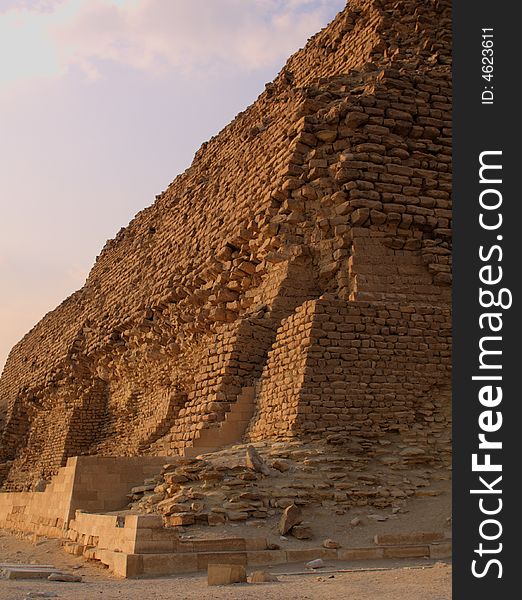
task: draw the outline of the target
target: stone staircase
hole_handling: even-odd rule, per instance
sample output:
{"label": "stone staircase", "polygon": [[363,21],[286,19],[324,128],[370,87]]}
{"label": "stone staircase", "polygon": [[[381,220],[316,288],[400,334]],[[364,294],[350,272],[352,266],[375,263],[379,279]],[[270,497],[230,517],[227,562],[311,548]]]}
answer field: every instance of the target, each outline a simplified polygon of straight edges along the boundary
{"label": "stone staircase", "polygon": [[186,457],[193,457],[205,453],[219,450],[226,446],[241,442],[250,421],[254,414],[255,408],[255,388],[253,387],[244,387],[238,396],[236,402],[232,404],[230,410],[225,414],[225,418],[217,427],[200,430],[191,444],[183,449],[181,454]]}
{"label": "stone staircase", "polygon": [[110,571],[121,577],[151,577],[205,571],[212,564],[232,564],[253,567],[306,562],[320,558],[326,561],[345,561],[411,558],[441,559],[450,557],[452,541],[437,532],[386,535],[376,536],[374,546],[332,549],[321,547],[302,547],[270,549],[266,537],[247,537],[185,538],[180,536],[179,527],[164,528],[161,515],[114,514],[94,514],[77,510],[75,518],[70,521],[63,547],[66,552],[92,560],[98,560],[109,567]]}

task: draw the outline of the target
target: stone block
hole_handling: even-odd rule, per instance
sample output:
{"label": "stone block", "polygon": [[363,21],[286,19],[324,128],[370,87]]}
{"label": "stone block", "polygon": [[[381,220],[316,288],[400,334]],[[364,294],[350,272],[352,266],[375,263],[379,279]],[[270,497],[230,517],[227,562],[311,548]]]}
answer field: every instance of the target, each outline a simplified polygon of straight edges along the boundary
{"label": "stone block", "polygon": [[262,550],[258,551],[247,551],[247,565],[258,566],[279,564],[283,564],[287,562],[287,555],[285,550]]}
{"label": "stone block", "polygon": [[430,554],[430,558],[436,559],[445,558],[450,558],[452,555],[452,544],[451,540],[447,540],[439,543],[434,544],[430,544],[429,548]]}
{"label": "stone block", "polygon": [[246,542],[244,538],[217,538],[215,539],[210,539],[190,540],[189,542],[181,541],[179,543],[179,547],[182,548],[188,543],[191,547],[193,552],[210,552],[233,551],[244,551],[246,548]]}
{"label": "stone block", "polygon": [[82,577],[72,573],[56,572],[51,574],[46,578],[50,581],[68,582],[70,583],[75,582],[77,583],[82,581]]}
{"label": "stone block", "polygon": [[416,546],[411,546],[405,545],[403,546],[393,546],[383,547],[384,558],[411,558],[430,557],[430,549],[428,545]]}
{"label": "stone block", "polygon": [[65,552],[74,556],[81,556],[83,553],[86,547],[80,544],[74,543],[66,543],[62,546]]}
{"label": "stone block", "polygon": [[244,541],[245,544],[244,548],[248,551],[259,551],[267,549],[267,539],[261,537],[259,538],[245,538]]}
{"label": "stone block", "polygon": [[431,543],[435,541],[443,540],[445,536],[443,532],[415,532],[411,533],[389,534],[378,534],[374,536],[374,540],[375,544],[384,546],[395,545],[410,545]]}
{"label": "stone block", "polygon": [[244,566],[236,564],[209,564],[208,567],[207,582],[209,586],[226,585],[236,583],[243,583],[247,581],[246,576],[246,572]]}
{"label": "stone block", "polygon": [[343,561],[362,560],[373,560],[382,559],[384,556],[384,552],[383,548],[341,548],[337,550],[338,559]]}
{"label": "stone block", "polygon": [[9,580],[30,579],[46,579],[53,573],[58,570],[54,568],[40,567],[37,565],[23,565],[19,566],[15,565],[10,565],[2,569],[4,578]]}
{"label": "stone block", "polygon": [[141,556],[143,567],[143,575],[165,575],[179,573],[189,573],[204,569],[198,568],[198,554],[174,553],[172,554],[145,554]]}
{"label": "stone block", "polygon": [[180,514],[176,515],[171,515],[165,518],[165,525],[169,527],[173,527],[193,525],[195,522],[195,516],[192,514]]}
{"label": "stone block", "polygon": [[164,553],[175,552],[177,548],[177,542],[174,540],[153,540],[149,541],[139,541],[135,542],[132,546],[134,553],[139,554],[148,554],[152,553],[155,554]]}
{"label": "stone block", "polygon": [[125,527],[137,529],[157,529],[163,527],[163,518],[159,515],[125,515]]}
{"label": "stone block", "polygon": [[276,575],[269,573],[265,571],[254,571],[249,578],[249,583],[255,584],[259,583],[274,582],[280,581]]}
{"label": "stone block", "polygon": [[209,513],[208,518],[208,524],[211,526],[219,525],[225,523],[226,519],[224,515],[223,514],[213,513]]}
{"label": "stone block", "polygon": [[234,564],[246,566],[247,562],[247,552],[202,552],[196,554],[197,558],[197,570],[204,570],[211,564]]}

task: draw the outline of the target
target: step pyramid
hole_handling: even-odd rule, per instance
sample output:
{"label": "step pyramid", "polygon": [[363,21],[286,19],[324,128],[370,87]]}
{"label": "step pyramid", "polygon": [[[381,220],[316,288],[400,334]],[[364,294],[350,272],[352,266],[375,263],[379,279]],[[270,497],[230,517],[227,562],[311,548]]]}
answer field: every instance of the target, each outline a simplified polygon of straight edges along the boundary
{"label": "step pyramid", "polygon": [[[6,489],[21,489],[56,472],[69,456],[84,454],[121,455],[212,448],[238,440],[351,432],[376,442],[384,436],[398,434],[420,462],[448,457],[450,428],[451,140],[451,3],[447,0],[350,0],[343,11],[291,58],[255,102],[198,150],[190,167],[103,247],[84,286],[48,314],[12,349],[0,381],[0,404],[7,406],[0,445],[0,473]],[[244,411],[239,405],[245,387],[258,390]]]}

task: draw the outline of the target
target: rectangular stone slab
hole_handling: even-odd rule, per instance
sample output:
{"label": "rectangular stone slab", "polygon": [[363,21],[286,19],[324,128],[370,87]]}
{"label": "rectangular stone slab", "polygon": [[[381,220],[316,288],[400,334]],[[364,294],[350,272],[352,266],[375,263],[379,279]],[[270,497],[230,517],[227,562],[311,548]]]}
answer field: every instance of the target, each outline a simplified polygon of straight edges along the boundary
{"label": "rectangular stone slab", "polygon": [[407,545],[424,544],[443,540],[446,535],[442,532],[412,532],[414,533],[390,534],[378,534],[374,536],[374,540],[375,544],[383,546],[400,545]]}
{"label": "rectangular stone slab", "polygon": [[28,579],[47,579],[51,573],[57,573],[61,571],[51,568],[26,568],[10,567],[2,570],[4,574],[4,578],[9,580]]}
{"label": "rectangular stone slab", "polygon": [[43,564],[45,565],[35,564],[11,563],[0,563],[0,569],[22,568],[27,569],[53,569],[58,570],[54,565]]}

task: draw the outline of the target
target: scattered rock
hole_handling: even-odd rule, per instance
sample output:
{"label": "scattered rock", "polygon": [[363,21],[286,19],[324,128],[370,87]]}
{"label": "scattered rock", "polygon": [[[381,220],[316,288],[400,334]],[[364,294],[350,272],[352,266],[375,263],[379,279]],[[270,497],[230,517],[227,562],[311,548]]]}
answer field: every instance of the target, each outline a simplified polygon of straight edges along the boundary
{"label": "scattered rock", "polygon": [[382,522],[387,520],[388,518],[387,516],[375,514],[370,514],[366,516],[368,517],[367,518],[372,520]]}
{"label": "scattered rock", "polygon": [[177,500],[172,498],[167,499],[162,501],[158,503],[157,508],[162,513],[166,516],[168,516],[174,513],[178,513],[186,511],[188,507],[183,505],[183,504],[178,502]]}
{"label": "scattered rock", "polygon": [[305,566],[308,568],[313,569],[321,568],[325,566],[323,559],[319,558],[307,562]]}
{"label": "scattered rock", "polygon": [[144,493],[148,491],[153,491],[156,486],[153,484],[149,484],[147,485],[137,486],[132,488],[130,491],[131,494],[139,494]]}
{"label": "scattered rock", "polygon": [[69,573],[57,572],[49,575],[47,579],[50,581],[69,582],[82,582],[82,576]]}
{"label": "scattered rock", "polygon": [[324,548],[333,549],[337,549],[341,547],[339,543],[331,539],[325,539],[322,544]]}
{"label": "scattered rock", "polygon": [[269,573],[265,571],[254,571],[250,577],[249,580],[250,583],[276,582],[280,580],[278,578],[276,575]]}
{"label": "scattered rock", "polygon": [[284,510],[279,523],[279,534],[284,535],[287,533],[296,525],[300,524],[302,521],[302,512],[300,508],[293,503]]}
{"label": "scattered rock", "polygon": [[252,446],[248,446],[246,450],[245,464],[248,468],[252,470],[266,475],[270,475],[270,470],[255,448]]}
{"label": "scattered rock", "polygon": [[290,466],[286,461],[282,460],[274,460],[271,464],[272,468],[273,468],[281,472],[285,472],[289,470]]}
{"label": "scattered rock", "polygon": [[297,539],[304,540],[313,538],[313,533],[311,527],[307,525],[301,524],[303,525],[297,525],[293,526],[291,530],[291,534]]}
{"label": "scattered rock", "polygon": [[212,526],[220,525],[221,524],[225,523],[225,516],[222,514],[212,512],[208,514],[208,524]]}
{"label": "scattered rock", "polygon": [[176,514],[165,517],[164,521],[167,527],[172,527],[192,525],[195,523],[195,517],[193,514],[185,513],[179,513],[181,514]]}
{"label": "scattered rock", "polygon": [[227,512],[227,516],[230,521],[242,521],[247,519],[249,515],[248,512],[236,510],[230,510],[228,511]]}
{"label": "scattered rock", "polygon": [[165,481],[170,484],[178,484],[185,483],[189,481],[189,479],[186,475],[175,473],[165,473],[164,476]]}
{"label": "scattered rock", "polygon": [[[299,516],[299,508],[309,507],[312,515],[315,507],[326,508],[334,519],[339,515],[346,515],[362,500],[371,514],[369,518],[351,515],[346,518],[352,528],[371,520],[380,521],[396,518],[399,507],[401,513],[406,512],[402,505],[404,499],[417,495],[419,484],[424,489],[430,484],[431,471],[415,470],[400,478],[391,473],[371,474],[354,448],[346,461],[346,453],[352,443],[364,445],[361,439],[343,431],[333,433],[332,441],[343,438],[343,446],[328,445],[324,439],[305,444],[285,442],[261,446],[241,444],[226,450],[207,454],[204,458],[180,459],[179,464],[165,465],[165,471],[154,478],[146,479],[143,485],[133,488],[141,493],[133,495],[130,507],[134,512],[162,514],[165,524],[172,526],[208,525],[212,526],[221,525],[233,526],[245,523],[260,527],[260,521],[285,512],[281,518],[281,535],[289,534],[298,539],[310,539],[311,533],[299,517],[290,519],[295,510]],[[80,540],[70,536],[71,553],[83,554],[85,547],[79,544]],[[401,459],[410,462],[416,460],[411,457]],[[294,532],[292,527],[303,525]],[[356,485],[356,494],[351,493]],[[381,509],[381,514],[372,512]],[[167,485],[166,480],[174,482]]]}

